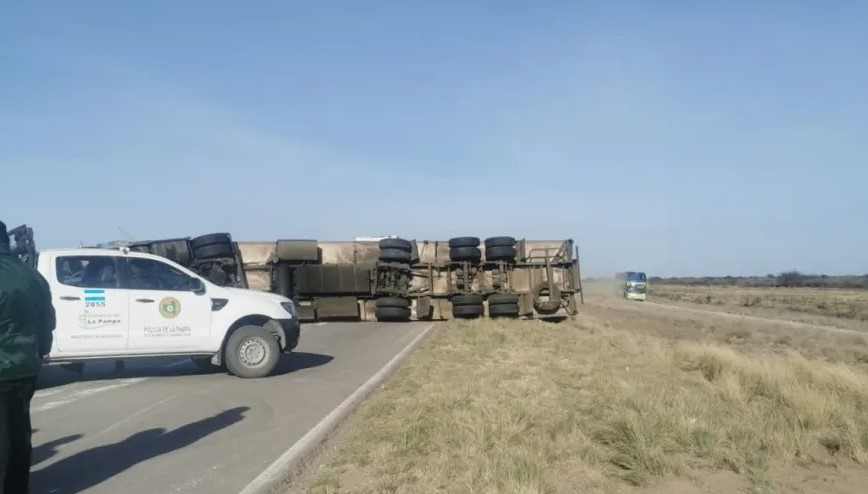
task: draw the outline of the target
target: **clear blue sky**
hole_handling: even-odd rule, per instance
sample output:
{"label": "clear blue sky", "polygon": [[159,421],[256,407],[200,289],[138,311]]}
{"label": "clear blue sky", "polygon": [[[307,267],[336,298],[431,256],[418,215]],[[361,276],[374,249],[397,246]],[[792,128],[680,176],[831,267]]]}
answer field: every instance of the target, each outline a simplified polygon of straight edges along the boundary
{"label": "clear blue sky", "polygon": [[0,8],[0,220],[34,225],[40,247],[61,247],[124,238],[118,226],[139,238],[161,238],[227,230],[242,240],[286,238],[350,239],[355,236],[393,234],[414,238],[503,235],[577,240],[583,252],[583,270],[590,275],[635,268],[659,275],[762,274],[790,269],[831,273],[868,273],[868,2],[518,2],[502,1],[374,2],[192,1],[79,1],[4,2]]}

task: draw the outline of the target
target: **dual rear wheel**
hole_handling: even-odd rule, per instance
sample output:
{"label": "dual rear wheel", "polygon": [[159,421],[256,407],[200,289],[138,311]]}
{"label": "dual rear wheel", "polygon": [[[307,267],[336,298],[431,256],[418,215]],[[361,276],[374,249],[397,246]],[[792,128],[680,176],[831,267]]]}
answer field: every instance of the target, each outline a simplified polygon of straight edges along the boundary
{"label": "dual rear wheel", "polygon": [[409,320],[411,315],[410,302],[409,298],[388,296],[377,299],[376,303],[375,316],[378,321],[393,322],[400,322]]}
{"label": "dual rear wheel", "polygon": [[[476,294],[466,294],[454,296],[451,300],[453,316],[457,318],[473,319],[480,317],[484,314],[484,299],[482,295]],[[502,317],[517,317],[520,315],[519,300],[518,295],[509,293],[498,293],[488,296],[488,309],[489,317],[495,318]]]}
{"label": "dual rear wheel", "polygon": [[[483,243],[478,237],[456,237],[449,240],[450,254],[450,260],[454,262],[469,262],[475,264],[481,262],[483,255],[480,245]],[[485,239],[484,243],[485,249],[485,260],[489,262],[500,261],[514,263],[517,257],[516,242],[516,238],[509,236],[497,236]]]}
{"label": "dual rear wheel", "polygon": [[[399,294],[407,293],[410,284],[400,275],[396,275],[396,271],[386,266],[387,273],[386,282],[386,295],[379,297],[376,301],[375,316],[378,321],[389,322],[400,322],[407,321],[411,318],[410,299]],[[408,269],[413,259],[413,250],[411,241],[400,238],[386,238],[379,241],[379,253],[378,258],[381,262],[400,265],[399,268]]]}

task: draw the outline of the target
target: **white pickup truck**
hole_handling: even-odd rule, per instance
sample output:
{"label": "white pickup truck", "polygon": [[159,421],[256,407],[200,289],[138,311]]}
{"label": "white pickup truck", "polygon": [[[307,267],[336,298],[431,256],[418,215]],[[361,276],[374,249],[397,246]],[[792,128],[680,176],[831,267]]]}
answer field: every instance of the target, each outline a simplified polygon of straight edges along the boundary
{"label": "white pickup truck", "polygon": [[177,264],[160,256],[121,249],[75,249],[42,251],[38,255],[36,267],[49,283],[57,319],[51,352],[47,357],[47,363],[71,363],[95,360],[121,360],[129,358],[177,356],[190,357],[202,367],[224,365],[229,372],[239,377],[252,378],[270,375],[278,363],[281,353],[290,353],[298,345],[300,329],[295,306],[289,298],[272,293],[218,286]]}

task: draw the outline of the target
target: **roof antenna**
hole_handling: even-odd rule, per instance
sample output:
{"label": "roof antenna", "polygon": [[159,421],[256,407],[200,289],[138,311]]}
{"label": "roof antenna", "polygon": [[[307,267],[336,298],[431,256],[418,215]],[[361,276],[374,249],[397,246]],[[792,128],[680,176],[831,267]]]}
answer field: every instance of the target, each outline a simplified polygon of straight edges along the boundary
{"label": "roof antenna", "polygon": [[121,227],[117,227],[120,232],[127,236],[130,241],[135,241],[135,238],[122,228]]}

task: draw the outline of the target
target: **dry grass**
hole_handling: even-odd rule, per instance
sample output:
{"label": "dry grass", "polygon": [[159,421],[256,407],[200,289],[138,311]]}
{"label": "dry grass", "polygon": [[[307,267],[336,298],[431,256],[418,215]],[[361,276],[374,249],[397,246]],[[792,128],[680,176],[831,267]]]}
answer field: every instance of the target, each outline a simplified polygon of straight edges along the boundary
{"label": "dry grass", "polygon": [[592,304],[584,307],[585,314],[595,316],[607,327],[614,327],[675,340],[715,342],[761,358],[768,353],[785,354],[793,349],[811,359],[834,363],[845,363],[868,373],[868,332],[858,329],[832,329],[801,324],[795,325],[784,319],[768,320],[744,319],[716,311],[700,312],[676,310],[668,306],[659,306],[592,295],[588,297]]}
{"label": "dry grass", "polygon": [[716,286],[699,286],[657,285],[651,284],[649,292],[649,299],[716,307],[745,314],[779,317],[786,316],[793,319],[811,323],[830,324],[840,325],[841,320],[850,321],[860,326],[868,326],[868,290],[849,290],[802,288],[755,288]]}
{"label": "dry grass", "polygon": [[346,445],[321,473],[309,492],[460,492],[501,493],[610,492],[642,488],[667,477],[676,477],[707,469],[731,471],[747,479],[757,491],[774,491],[777,486],[771,473],[778,465],[806,466],[836,462],[868,462],[868,376],[850,365],[806,359],[797,349],[754,345],[750,354],[739,350],[738,346],[707,340],[699,333],[693,342],[655,331],[636,331],[591,313],[575,323],[548,324],[535,321],[498,321],[452,322],[441,327],[433,337],[360,412],[359,422]]}

